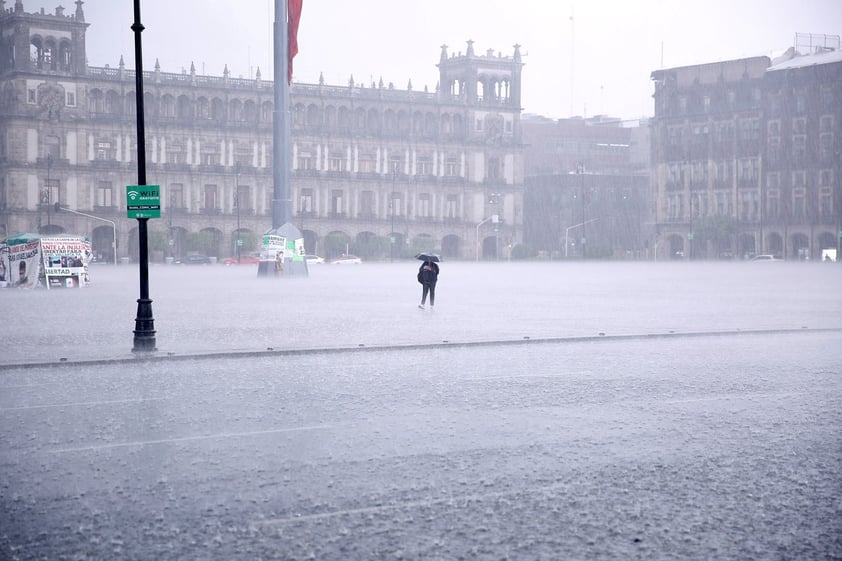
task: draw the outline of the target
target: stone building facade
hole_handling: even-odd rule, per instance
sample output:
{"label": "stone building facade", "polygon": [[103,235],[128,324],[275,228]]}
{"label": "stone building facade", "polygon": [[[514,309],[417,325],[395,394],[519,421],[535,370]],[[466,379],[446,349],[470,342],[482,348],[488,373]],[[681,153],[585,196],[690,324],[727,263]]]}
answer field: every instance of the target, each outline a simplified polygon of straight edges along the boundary
{"label": "stone building facade", "polygon": [[647,120],[627,122],[604,116],[553,120],[525,114],[523,121],[524,160],[526,171],[524,205],[525,213],[524,240],[530,250],[539,256],[554,259],[576,258],[651,259],[652,238],[649,181],[649,141]]}
{"label": "stone building facade", "polygon": [[[477,55],[470,40],[465,53],[452,54],[442,45],[439,62],[440,83],[434,92],[380,83],[339,85],[293,83],[290,90],[291,166],[290,215],[304,235],[306,251],[329,256],[348,250],[370,259],[406,256],[418,250],[437,250],[449,258],[494,258],[523,238],[523,153],[520,118],[522,60],[517,44],[510,57],[489,51]],[[89,29],[79,0],[74,13],[26,13],[20,0],[10,9],[0,3],[0,236],[27,231],[91,235],[95,253],[107,261],[114,258],[112,239],[116,228],[118,258],[137,256],[136,221],[126,218],[125,186],[137,183],[137,154],[135,73],[121,59],[117,67],[91,67],[86,64],[85,36]],[[144,107],[147,183],[162,186],[162,218],[149,221],[149,242],[152,259],[177,258],[195,250],[222,258],[236,253],[236,247],[255,249],[261,235],[272,226],[272,178],[273,84],[257,75],[252,79],[232,78],[226,67],[221,76],[198,76],[194,67],[180,73],[163,72],[157,63],[144,77]],[[501,217],[494,225],[486,219],[493,214]]]}
{"label": "stone building facade", "polygon": [[746,257],[756,254],[771,254],[788,259],[818,259],[829,249],[838,250],[842,233],[842,172],[840,168],[842,140],[842,54],[837,47],[800,55],[793,49],[774,61],[764,56],[653,71],[655,114],[652,124],[652,182],[660,256],[684,259]]}

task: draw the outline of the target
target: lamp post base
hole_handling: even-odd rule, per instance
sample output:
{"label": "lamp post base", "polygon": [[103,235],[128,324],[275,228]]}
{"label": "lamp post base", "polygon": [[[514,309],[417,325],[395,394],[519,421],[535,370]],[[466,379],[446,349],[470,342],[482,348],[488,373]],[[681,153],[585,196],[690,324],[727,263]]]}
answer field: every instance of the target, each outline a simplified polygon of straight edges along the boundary
{"label": "lamp post base", "polygon": [[132,352],[152,352],[157,351],[153,316],[152,314],[151,299],[138,299],[137,316],[135,320],[134,341]]}

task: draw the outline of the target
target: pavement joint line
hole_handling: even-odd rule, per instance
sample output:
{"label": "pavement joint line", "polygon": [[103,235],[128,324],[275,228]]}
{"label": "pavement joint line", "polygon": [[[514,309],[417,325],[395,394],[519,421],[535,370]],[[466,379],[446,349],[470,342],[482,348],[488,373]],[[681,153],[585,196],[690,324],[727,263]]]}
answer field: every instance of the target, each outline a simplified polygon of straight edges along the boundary
{"label": "pavement joint line", "polygon": [[84,402],[74,402],[34,405],[22,406],[18,407],[0,408],[0,413],[28,410],[68,407],[98,406],[105,405],[135,403],[140,403],[150,401],[164,401],[174,399],[167,397],[156,397],[154,398],[142,398],[115,400],[111,400]]}
{"label": "pavement joint line", "polygon": [[331,429],[332,425],[325,425],[315,425],[256,431],[251,431],[235,433],[219,433],[207,435],[199,435],[166,439],[158,439],[154,440],[122,442],[98,445],[50,450],[49,453],[54,454],[59,454],[79,452],[87,452],[110,449],[136,447],[206,440],[246,437],[255,436],[303,431]]}
{"label": "pavement joint line", "polygon": [[180,354],[172,351],[160,351],[152,352],[109,358],[44,360],[14,363],[0,363],[0,372],[7,370],[51,367],[90,366],[139,363],[148,363],[227,358],[251,358],[368,352],[423,350],[450,348],[466,348],[510,345],[609,342],[698,337],[716,337],[746,335],[766,335],[808,333],[842,333],[842,327],[812,328],[805,327],[796,328],[744,329],[681,332],[672,330],[668,332],[639,334],[605,335],[603,331],[598,335],[543,337],[528,336],[518,339],[494,339],[467,341],[448,340],[437,342],[398,344],[363,344],[329,347],[289,348],[270,347],[264,350],[197,351]]}
{"label": "pavement joint line", "polygon": [[388,511],[440,505],[460,506],[465,507],[472,501],[478,502],[489,499],[496,499],[526,493],[551,490],[567,486],[567,483],[555,483],[547,485],[533,486],[528,489],[459,495],[455,495],[445,498],[408,501],[399,503],[339,510],[294,516],[281,517],[252,521],[253,526],[273,526],[345,516],[384,512]]}

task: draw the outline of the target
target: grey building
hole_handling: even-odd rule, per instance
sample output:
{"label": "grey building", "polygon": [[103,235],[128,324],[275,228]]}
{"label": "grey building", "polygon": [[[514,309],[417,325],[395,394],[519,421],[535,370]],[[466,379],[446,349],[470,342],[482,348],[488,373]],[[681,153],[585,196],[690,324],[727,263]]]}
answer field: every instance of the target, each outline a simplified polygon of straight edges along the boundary
{"label": "grey building", "polygon": [[524,205],[524,239],[531,252],[546,258],[583,258],[646,259],[651,256],[652,234],[649,189],[649,149],[648,126],[646,121],[625,122],[603,116],[554,120],[525,115],[523,119],[524,158],[526,171]]}
{"label": "grey building", "polygon": [[840,136],[842,132],[842,54],[837,36],[832,47],[823,47],[803,55],[792,49],[776,60],[763,56],[655,71],[655,116],[652,122],[652,180],[660,256],[684,259],[745,257],[765,253],[789,259],[818,259],[827,249],[838,250],[842,228],[842,192],[840,186]]}
{"label": "grey building", "polygon": [[[292,171],[290,214],[303,233],[307,250],[329,256],[349,250],[371,259],[406,256],[420,250],[436,250],[451,258],[496,258],[507,249],[501,240],[523,241],[523,161],[520,116],[522,62],[518,45],[508,57],[490,50],[478,55],[469,40],[465,53],[451,53],[443,45],[438,62],[440,81],[434,91],[379,83],[339,85],[293,83],[290,93]],[[84,42],[88,27],[80,1],[74,13],[26,13],[20,0],[10,9],[0,0],[0,236],[27,231],[91,235],[95,253],[107,260],[114,258],[112,239],[116,236],[118,257],[136,257],[136,222],[126,218],[125,188],[137,179],[135,75],[120,59],[115,67],[88,67]],[[162,186],[162,218],[149,221],[149,251],[155,261],[196,251],[223,258],[235,253],[238,239],[246,251],[257,247],[261,235],[271,227],[273,84],[257,75],[252,79],[234,78],[225,68],[219,76],[199,76],[193,67],[179,73],[163,72],[158,64],[144,75],[147,182]],[[78,213],[54,212],[55,202]],[[501,217],[492,226],[490,215]]]}

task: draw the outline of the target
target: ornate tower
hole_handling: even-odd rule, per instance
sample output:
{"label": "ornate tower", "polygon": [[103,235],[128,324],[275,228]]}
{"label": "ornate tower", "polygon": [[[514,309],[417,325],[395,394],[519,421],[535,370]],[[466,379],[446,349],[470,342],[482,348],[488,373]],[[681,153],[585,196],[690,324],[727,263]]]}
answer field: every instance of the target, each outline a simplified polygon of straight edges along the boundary
{"label": "ornate tower", "polygon": [[521,77],[523,65],[519,45],[514,45],[514,55],[504,57],[499,52],[495,55],[492,49],[487,50],[485,55],[475,55],[473,41],[468,40],[466,53],[448,56],[447,45],[442,45],[440,61],[438,65],[440,72],[440,90],[446,96],[461,97],[468,105],[481,106],[497,106],[508,107],[520,111],[521,95]]}
{"label": "ornate tower", "polygon": [[82,0],[77,0],[75,13],[68,15],[64,13],[64,7],[58,6],[53,14],[46,14],[43,9],[38,13],[25,13],[22,0],[16,0],[14,8],[8,10],[5,6],[5,0],[0,0],[0,75],[10,72],[45,73],[52,75],[82,75],[86,73],[86,58],[85,35],[88,25],[85,21]]}
{"label": "ornate tower", "polygon": [[[485,257],[499,256],[504,245],[511,247],[511,240],[519,238],[519,228],[522,224],[523,150],[521,136],[521,79],[523,65],[519,45],[513,45],[513,55],[505,56],[490,49],[483,55],[475,54],[473,41],[468,40],[466,53],[448,56],[447,45],[442,45],[438,67],[440,72],[439,101],[457,106],[464,117],[464,158],[461,172],[471,184],[482,184],[482,197],[473,201],[473,215],[477,223],[477,252]],[[484,241],[480,241],[480,224],[493,223],[493,236],[489,234]]]}

